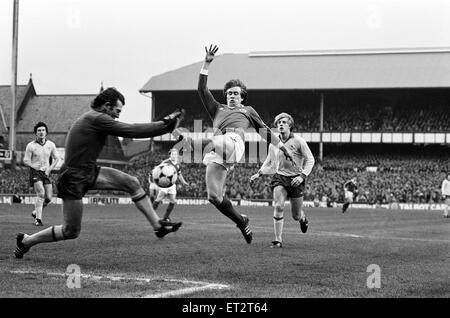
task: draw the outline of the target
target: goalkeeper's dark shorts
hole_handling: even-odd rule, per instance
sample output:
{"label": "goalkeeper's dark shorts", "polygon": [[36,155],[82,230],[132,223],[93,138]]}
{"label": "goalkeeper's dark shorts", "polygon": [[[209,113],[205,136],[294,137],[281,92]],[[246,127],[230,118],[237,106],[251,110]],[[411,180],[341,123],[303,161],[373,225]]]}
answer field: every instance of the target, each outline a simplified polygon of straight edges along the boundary
{"label": "goalkeeper's dark shorts", "polygon": [[96,182],[100,170],[100,166],[95,166],[91,168],[74,168],[65,166],[61,168],[58,178],[57,183],[57,187],[58,197],[63,199],[80,200],[82,199],[89,189],[92,189]]}
{"label": "goalkeeper's dark shorts", "polygon": [[30,168],[30,171],[29,184],[31,188],[35,186],[33,185],[37,182],[41,181],[44,185],[47,184],[52,184],[51,180],[49,178],[45,173],[44,171],[37,170]]}
{"label": "goalkeeper's dark shorts", "polygon": [[282,186],[287,192],[288,197],[291,198],[298,198],[303,197],[304,192],[306,183],[306,180],[302,180],[304,181],[298,186],[292,186],[291,183],[293,179],[298,176],[284,176],[277,173],[273,176],[270,185],[272,192],[276,186]]}

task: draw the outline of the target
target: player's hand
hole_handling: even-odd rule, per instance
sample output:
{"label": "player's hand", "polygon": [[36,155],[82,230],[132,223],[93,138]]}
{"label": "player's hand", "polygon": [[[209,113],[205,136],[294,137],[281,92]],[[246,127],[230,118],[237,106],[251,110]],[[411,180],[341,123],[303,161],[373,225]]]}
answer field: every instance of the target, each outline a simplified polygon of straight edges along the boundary
{"label": "player's hand", "polygon": [[166,126],[163,130],[167,132],[172,132],[176,129],[177,129],[181,121],[183,120],[185,112],[184,109],[180,108],[178,110],[164,117],[162,120]]}
{"label": "player's hand", "polygon": [[215,44],[213,47],[212,43],[209,48],[205,47],[206,54],[205,59],[205,63],[210,63],[214,60],[215,54],[218,50],[219,49]]}
{"label": "player's hand", "polygon": [[300,185],[304,180],[302,176],[298,176],[296,177],[291,181],[291,185],[295,187]]}
{"label": "player's hand", "polygon": [[259,172],[255,174],[250,177],[250,182],[252,182],[258,178],[260,177],[260,173]]}
{"label": "player's hand", "polygon": [[50,176],[51,170],[47,169],[48,170],[44,170],[46,171],[44,172],[47,177]]}

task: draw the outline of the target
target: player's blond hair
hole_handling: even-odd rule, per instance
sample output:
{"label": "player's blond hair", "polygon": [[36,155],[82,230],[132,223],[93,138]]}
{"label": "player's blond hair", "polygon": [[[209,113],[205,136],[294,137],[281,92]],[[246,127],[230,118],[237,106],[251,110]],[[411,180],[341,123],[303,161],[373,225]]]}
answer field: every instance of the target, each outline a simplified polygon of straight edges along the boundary
{"label": "player's blond hair", "polygon": [[289,114],[284,112],[282,112],[275,117],[273,125],[276,127],[278,122],[281,118],[287,118],[288,120],[290,129],[293,129],[294,125],[294,121],[293,117]]}

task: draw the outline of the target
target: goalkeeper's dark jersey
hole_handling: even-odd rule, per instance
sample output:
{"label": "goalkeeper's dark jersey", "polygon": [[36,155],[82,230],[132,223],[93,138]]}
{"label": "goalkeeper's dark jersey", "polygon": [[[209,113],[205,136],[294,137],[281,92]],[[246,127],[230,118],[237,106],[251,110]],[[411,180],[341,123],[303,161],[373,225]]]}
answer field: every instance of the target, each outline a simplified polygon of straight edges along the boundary
{"label": "goalkeeper's dark jersey", "polygon": [[213,127],[215,130],[215,134],[224,134],[229,131],[233,131],[239,134],[244,141],[244,131],[251,127],[255,129],[260,135],[269,142],[276,144],[280,141],[278,138],[262,120],[256,111],[251,106],[231,107],[221,104],[217,101],[214,98],[207,86],[207,75],[200,74],[198,86],[198,91],[202,102],[207,109],[210,115],[214,118]]}
{"label": "goalkeeper's dark jersey", "polygon": [[67,136],[65,147],[65,151],[64,166],[75,168],[80,168],[87,169],[95,167],[96,161],[100,154],[105,144],[108,135],[119,136],[133,138],[142,138],[151,137],[161,132],[161,127],[156,127],[154,123],[134,124],[130,124],[117,121],[107,114],[93,110],[85,113],[74,122]]}

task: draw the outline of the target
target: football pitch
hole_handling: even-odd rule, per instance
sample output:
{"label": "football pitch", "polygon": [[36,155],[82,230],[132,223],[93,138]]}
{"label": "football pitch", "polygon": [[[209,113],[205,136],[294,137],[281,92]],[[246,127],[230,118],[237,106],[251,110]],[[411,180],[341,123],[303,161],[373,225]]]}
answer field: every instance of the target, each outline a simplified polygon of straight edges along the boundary
{"label": "football pitch", "polygon": [[[248,215],[254,236],[252,245],[246,244],[239,230],[211,205],[201,206],[177,205],[172,214],[173,219],[183,221],[183,225],[177,233],[158,239],[141,213],[131,205],[85,206],[81,234],[79,239],[35,246],[21,259],[14,259],[15,234],[19,232],[30,234],[51,225],[60,224],[62,219],[60,206],[50,205],[44,212],[44,227],[38,228],[32,224],[31,205],[0,205],[0,280],[1,284],[0,297],[122,297],[233,298],[366,297],[450,297],[450,219],[443,219],[441,211],[393,211],[377,209],[351,209],[343,215],[339,209],[305,208],[310,224],[307,234],[301,233],[298,223],[291,219],[288,205],[285,214],[283,249],[270,249],[273,238],[272,207],[237,207],[240,212]],[[161,205],[157,212],[162,215],[167,205]]]}

